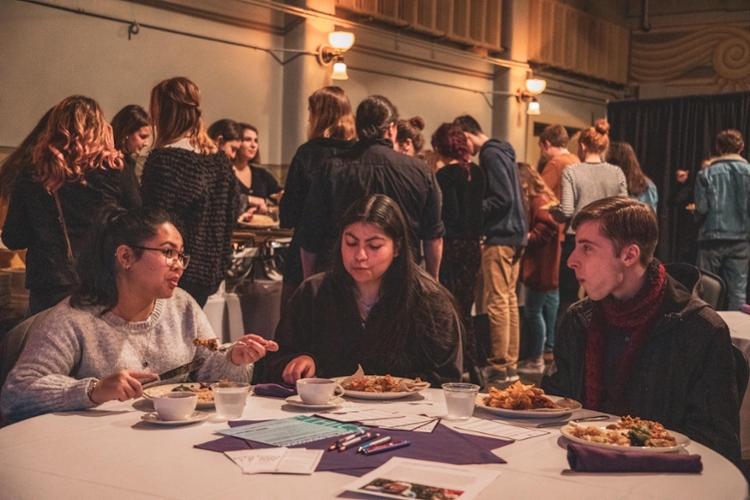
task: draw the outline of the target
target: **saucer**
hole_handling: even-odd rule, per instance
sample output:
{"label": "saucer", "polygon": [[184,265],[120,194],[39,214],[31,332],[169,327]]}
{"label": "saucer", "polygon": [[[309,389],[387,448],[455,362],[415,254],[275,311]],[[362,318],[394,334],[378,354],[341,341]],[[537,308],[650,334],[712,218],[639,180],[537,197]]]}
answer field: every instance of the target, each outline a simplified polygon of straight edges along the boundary
{"label": "saucer", "polygon": [[187,419],[183,420],[175,420],[167,421],[160,418],[156,412],[148,413],[141,417],[142,420],[151,424],[159,425],[174,426],[185,425],[204,421],[210,414],[206,412],[196,411]]}
{"label": "saucer", "polygon": [[315,410],[322,409],[335,408],[346,402],[342,397],[335,397],[325,404],[317,405],[308,404],[304,403],[299,395],[293,395],[285,399],[285,402],[290,405],[297,407]]}

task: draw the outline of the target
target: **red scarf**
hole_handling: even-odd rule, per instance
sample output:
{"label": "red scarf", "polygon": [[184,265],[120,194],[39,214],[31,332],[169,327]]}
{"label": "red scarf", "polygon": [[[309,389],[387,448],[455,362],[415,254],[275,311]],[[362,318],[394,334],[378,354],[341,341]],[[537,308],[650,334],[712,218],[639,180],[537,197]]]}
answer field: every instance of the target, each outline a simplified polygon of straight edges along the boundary
{"label": "red scarf", "polygon": [[609,368],[617,371],[616,384],[613,391],[611,404],[613,409],[621,414],[627,414],[625,392],[630,378],[635,358],[644,342],[648,333],[658,317],[662,307],[665,289],[666,275],[664,267],[657,261],[653,261],[646,270],[646,282],[636,296],[624,303],[618,303],[611,295],[600,301],[593,301],[593,314],[587,330],[587,334],[584,358],[584,408],[602,411],[601,406],[604,396],[604,367],[607,349],[607,333],[610,328],[626,331],[630,337],[630,342],[624,354],[617,365]]}

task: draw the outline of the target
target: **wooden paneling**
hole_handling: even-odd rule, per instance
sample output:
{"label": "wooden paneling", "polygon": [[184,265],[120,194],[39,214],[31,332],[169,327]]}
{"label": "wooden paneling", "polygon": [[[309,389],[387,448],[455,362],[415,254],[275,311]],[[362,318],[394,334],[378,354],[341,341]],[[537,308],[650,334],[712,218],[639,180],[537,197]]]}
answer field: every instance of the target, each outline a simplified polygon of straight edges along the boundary
{"label": "wooden paneling", "polygon": [[612,82],[627,83],[630,34],[625,28],[597,18],[554,0],[528,0],[530,12],[529,33],[529,61],[540,64]]}

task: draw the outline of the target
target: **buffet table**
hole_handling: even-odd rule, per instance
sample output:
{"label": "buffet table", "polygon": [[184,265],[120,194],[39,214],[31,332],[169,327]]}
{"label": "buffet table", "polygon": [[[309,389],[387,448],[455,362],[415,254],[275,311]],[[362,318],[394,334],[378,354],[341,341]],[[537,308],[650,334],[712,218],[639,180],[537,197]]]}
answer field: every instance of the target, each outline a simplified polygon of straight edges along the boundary
{"label": "buffet table", "polygon": [[[134,403],[110,402],[93,411],[44,415],[0,429],[0,481],[2,498],[105,498],[112,499],[195,498],[322,499],[359,497],[342,493],[343,486],[354,480],[352,476],[329,472],[316,472],[312,476],[244,475],[224,454],[192,448],[216,437],[213,432],[228,428],[226,423],[207,421],[182,427],[159,427],[142,422],[141,415],[151,410],[149,401],[139,400]],[[582,474],[570,472],[566,458],[566,441],[554,427],[549,434],[515,442],[494,451],[508,464],[476,465],[471,467],[497,468],[501,474],[478,498],[633,499],[671,499],[700,498],[748,500],[748,484],[738,469],[718,454],[697,443],[687,446],[688,452],[702,455],[704,470],[702,474]],[[243,419],[256,420],[282,418],[304,414],[285,405],[282,399],[249,396]],[[445,411],[442,390],[429,389],[424,393],[434,404],[412,404],[408,402],[374,403],[389,411],[438,414]],[[478,408],[474,416],[495,418]]]}

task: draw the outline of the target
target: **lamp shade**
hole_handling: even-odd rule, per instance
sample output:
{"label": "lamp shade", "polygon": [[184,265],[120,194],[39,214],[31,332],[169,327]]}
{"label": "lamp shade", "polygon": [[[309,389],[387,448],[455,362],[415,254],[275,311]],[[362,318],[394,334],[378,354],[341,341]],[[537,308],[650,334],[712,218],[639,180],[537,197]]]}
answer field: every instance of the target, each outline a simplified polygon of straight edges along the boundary
{"label": "lamp shade", "polygon": [[338,51],[343,52],[351,48],[355,41],[355,37],[353,33],[349,32],[337,31],[329,33],[328,37],[329,43],[332,47]]}
{"label": "lamp shade", "polygon": [[538,101],[534,100],[533,100],[528,103],[527,114],[530,115],[540,115],[540,105]]}
{"label": "lamp shade", "polygon": [[541,93],[545,90],[546,86],[546,81],[542,79],[527,79],[525,83],[526,90],[530,93],[535,95]]}
{"label": "lamp shade", "polygon": [[347,67],[344,62],[336,62],[333,66],[333,71],[330,79],[337,80],[348,80]]}

